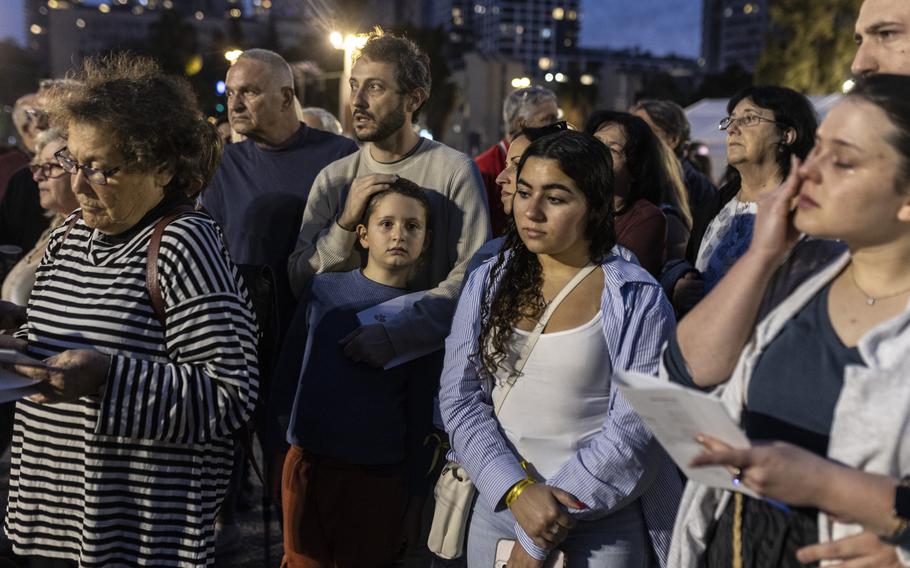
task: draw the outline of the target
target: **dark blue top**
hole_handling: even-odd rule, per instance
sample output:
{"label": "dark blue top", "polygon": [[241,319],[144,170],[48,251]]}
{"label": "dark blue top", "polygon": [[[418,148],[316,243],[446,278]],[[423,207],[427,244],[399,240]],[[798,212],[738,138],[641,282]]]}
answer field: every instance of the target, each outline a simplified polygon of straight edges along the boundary
{"label": "dark blue top", "polygon": [[285,146],[278,148],[261,148],[250,139],[226,146],[217,172],[201,198],[201,203],[213,218],[222,226],[232,260],[239,264],[267,264],[276,269],[276,273],[285,275],[287,260],[295,245],[308,195],[315,178],[325,166],[356,151],[358,146],[350,139],[317,129],[312,129],[301,123],[298,131]]}
{"label": "dark blue top", "polygon": [[[314,277],[308,298],[298,308],[281,357],[289,359],[290,351],[302,352],[299,380],[289,381],[293,374],[291,369],[275,377],[275,387],[287,391],[287,384],[297,385],[286,440],[313,453],[365,466],[384,466],[400,464],[406,460],[420,463],[414,470],[413,478],[425,477],[429,464],[421,457],[423,440],[430,431],[432,422],[433,398],[441,369],[441,358],[432,355],[386,370],[374,368],[347,358],[339,341],[360,326],[356,313],[407,293],[408,290],[386,286],[370,280],[359,269],[350,272],[318,274]],[[302,319],[305,323],[306,334],[300,334]]]}
{"label": "dark blue top", "polygon": [[[829,283],[813,297],[783,328],[759,356],[748,387],[748,404],[743,413],[743,423],[747,436],[752,440],[769,440],[789,442],[822,456],[826,455],[835,406],[843,386],[844,371],[847,365],[862,365],[863,361],[857,348],[846,347],[837,335],[831,323],[827,307],[830,287]],[[688,371],[677,341],[674,335],[669,341],[663,356],[670,380],[692,388],[698,388]]]}
{"label": "dark blue top", "polygon": [[822,456],[826,455],[835,406],[843,386],[844,369],[848,365],[862,365],[863,361],[856,347],[845,347],[832,326],[828,310],[829,284],[824,288],[788,322],[778,335],[765,349],[757,361],[748,390],[748,406],[744,414],[744,427],[749,438],[755,440],[773,440],[789,442]]}

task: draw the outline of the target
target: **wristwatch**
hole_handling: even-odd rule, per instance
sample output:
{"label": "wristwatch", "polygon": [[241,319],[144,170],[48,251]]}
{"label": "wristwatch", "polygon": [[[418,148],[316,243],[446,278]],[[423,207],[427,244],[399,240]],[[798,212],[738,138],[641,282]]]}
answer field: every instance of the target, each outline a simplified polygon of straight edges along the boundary
{"label": "wristwatch", "polygon": [[884,539],[892,544],[907,540],[910,524],[910,476],[905,476],[899,482],[895,489],[895,497],[893,513],[895,523],[893,532]]}

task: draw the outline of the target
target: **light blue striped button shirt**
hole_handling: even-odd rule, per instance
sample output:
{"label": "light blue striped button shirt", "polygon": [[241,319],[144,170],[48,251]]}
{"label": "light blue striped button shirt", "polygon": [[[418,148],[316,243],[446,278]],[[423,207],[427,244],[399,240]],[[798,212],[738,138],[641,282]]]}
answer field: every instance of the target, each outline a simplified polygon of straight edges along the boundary
{"label": "light blue striped button shirt", "polygon": [[[590,508],[583,511],[569,511],[579,519],[598,518],[640,499],[656,559],[664,568],[682,488],[682,482],[672,462],[616,387],[611,384],[611,404],[601,432],[560,468],[546,483],[569,492]],[[468,472],[483,498],[494,508],[499,507],[506,492],[525,476],[518,456],[512,451],[493,413],[489,381],[483,381],[468,357],[476,350],[480,327],[480,301],[495,258],[484,263],[472,273],[465,284],[446,343],[446,353],[440,391],[441,412],[453,449],[449,457],[459,462]],[[601,302],[603,330],[613,368],[657,375],[661,348],[675,326],[673,311],[661,288],[645,270],[616,256],[611,256],[601,265],[605,278]],[[529,536],[516,524],[518,538],[525,550],[538,559],[545,559],[547,552],[533,544]],[[545,412],[545,408],[535,408],[528,411]]]}

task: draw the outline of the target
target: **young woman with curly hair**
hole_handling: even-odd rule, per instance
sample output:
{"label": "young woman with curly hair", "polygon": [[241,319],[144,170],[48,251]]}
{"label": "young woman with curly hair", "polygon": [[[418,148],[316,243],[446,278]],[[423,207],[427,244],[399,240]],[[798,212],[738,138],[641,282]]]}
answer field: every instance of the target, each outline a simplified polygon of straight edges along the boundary
{"label": "young woman with curly hair", "polygon": [[[656,558],[662,566],[682,485],[670,461],[610,380],[614,368],[656,373],[660,347],[674,326],[673,312],[657,284],[644,269],[615,255],[613,224],[613,170],[608,148],[589,135],[566,130],[532,142],[519,161],[512,223],[499,256],[482,264],[467,280],[447,343],[441,393],[441,410],[457,461],[466,469],[480,493],[473,509],[467,544],[468,566],[491,566],[498,540],[518,538],[508,566],[539,566],[557,546],[567,555],[569,566],[639,567]],[[549,303],[572,280],[578,282],[553,312],[518,374],[515,362]]]}

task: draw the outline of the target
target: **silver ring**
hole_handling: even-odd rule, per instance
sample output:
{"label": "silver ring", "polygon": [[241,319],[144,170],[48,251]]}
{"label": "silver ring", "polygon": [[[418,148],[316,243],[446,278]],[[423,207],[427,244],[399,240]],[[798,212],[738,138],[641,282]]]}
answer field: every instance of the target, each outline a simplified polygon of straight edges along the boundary
{"label": "silver ring", "polygon": [[737,467],[733,467],[734,473],[732,478],[732,482],[734,486],[738,486],[742,484],[743,478],[743,470]]}

